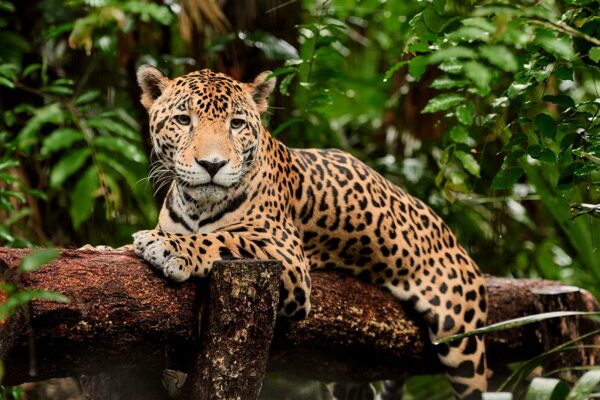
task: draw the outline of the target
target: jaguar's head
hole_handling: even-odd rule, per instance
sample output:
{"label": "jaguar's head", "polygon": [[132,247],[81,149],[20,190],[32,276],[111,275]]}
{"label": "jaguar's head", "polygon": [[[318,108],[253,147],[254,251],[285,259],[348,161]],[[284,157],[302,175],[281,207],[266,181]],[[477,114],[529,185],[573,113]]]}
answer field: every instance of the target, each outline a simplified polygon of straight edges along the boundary
{"label": "jaguar's head", "polygon": [[226,75],[205,69],[170,80],[157,69],[148,65],[142,65],[137,72],[137,79],[143,93],[141,101],[149,114],[151,136],[154,150],[161,165],[157,174],[173,177],[179,188],[197,201],[218,201],[224,198],[230,189],[241,185],[259,156],[262,126],[260,115],[266,110],[269,96],[275,85],[275,78],[268,79],[270,72],[263,72],[251,83],[241,83]]}

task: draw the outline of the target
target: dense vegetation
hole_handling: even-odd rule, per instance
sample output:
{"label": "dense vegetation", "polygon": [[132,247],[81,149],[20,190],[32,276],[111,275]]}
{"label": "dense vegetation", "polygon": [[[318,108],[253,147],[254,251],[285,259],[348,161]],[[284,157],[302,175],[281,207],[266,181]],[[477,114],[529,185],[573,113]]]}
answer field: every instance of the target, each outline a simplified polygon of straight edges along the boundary
{"label": "dense vegetation", "polygon": [[[141,63],[153,63],[172,76],[203,67],[217,69],[248,81],[263,69],[271,69],[280,82],[267,123],[273,133],[292,146],[337,147],[351,152],[428,203],[448,221],[483,270],[492,274],[559,279],[600,293],[600,25],[599,0],[477,1],[440,0],[412,2],[372,0],[226,1],[221,10],[214,1],[194,0],[164,1],[120,0],[27,1],[0,0],[0,244],[7,246],[79,246],[86,243],[117,245],[128,243],[132,232],[154,225],[162,190],[154,201],[152,183],[147,177],[151,162],[145,115],[139,103],[134,71]],[[411,382],[417,394],[432,388],[429,380]]]}

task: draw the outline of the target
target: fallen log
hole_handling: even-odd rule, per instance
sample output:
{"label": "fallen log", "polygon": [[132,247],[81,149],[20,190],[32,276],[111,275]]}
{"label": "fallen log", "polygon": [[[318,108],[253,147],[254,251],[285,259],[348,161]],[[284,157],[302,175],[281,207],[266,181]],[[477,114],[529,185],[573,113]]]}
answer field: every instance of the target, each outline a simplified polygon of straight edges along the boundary
{"label": "fallen log", "polygon": [[[6,370],[4,385],[57,377],[91,375],[119,368],[158,370],[165,368],[188,371],[194,363],[194,350],[198,347],[198,313],[207,289],[206,282],[198,281],[176,284],[165,280],[130,252],[78,250],[63,250],[59,258],[36,272],[25,274],[17,273],[19,261],[29,250],[0,249],[0,273],[4,281],[16,283],[18,287],[42,289],[62,293],[70,299],[68,305],[37,300],[0,324],[0,355]],[[433,346],[429,343],[425,329],[416,317],[385,290],[342,273],[327,271],[313,272],[312,312],[306,320],[298,322],[278,319],[270,352],[269,369],[303,378],[330,381],[369,381],[438,372]],[[587,291],[565,286],[559,282],[488,277],[490,323],[545,311],[572,310],[599,310],[598,303]],[[572,339],[590,329],[587,320],[572,318],[554,328],[545,324],[534,324],[486,336],[489,362],[493,369],[511,362],[528,359],[550,348],[545,338],[553,337],[551,345]],[[599,355],[598,349],[582,348],[578,355],[579,365],[595,364]],[[36,371],[30,371],[28,330],[35,344]],[[30,327],[26,322],[26,313],[30,316]],[[548,292],[561,297],[559,302]],[[591,337],[596,345],[599,337]]]}

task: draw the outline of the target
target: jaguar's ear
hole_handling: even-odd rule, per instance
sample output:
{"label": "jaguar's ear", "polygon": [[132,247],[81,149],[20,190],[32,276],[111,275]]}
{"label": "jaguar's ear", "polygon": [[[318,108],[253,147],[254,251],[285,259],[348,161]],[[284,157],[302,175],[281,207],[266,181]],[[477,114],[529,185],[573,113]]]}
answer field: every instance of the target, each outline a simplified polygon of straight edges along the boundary
{"label": "jaguar's ear", "polygon": [[154,102],[161,94],[169,80],[161,71],[154,67],[149,65],[141,65],[137,71],[137,78],[138,84],[142,90],[141,102],[148,111]]}
{"label": "jaguar's ear", "polygon": [[251,90],[253,99],[255,102],[260,113],[264,112],[267,108],[268,104],[268,99],[275,86],[276,82],[276,78],[272,77],[269,78],[271,71],[265,71],[258,75],[250,85]]}

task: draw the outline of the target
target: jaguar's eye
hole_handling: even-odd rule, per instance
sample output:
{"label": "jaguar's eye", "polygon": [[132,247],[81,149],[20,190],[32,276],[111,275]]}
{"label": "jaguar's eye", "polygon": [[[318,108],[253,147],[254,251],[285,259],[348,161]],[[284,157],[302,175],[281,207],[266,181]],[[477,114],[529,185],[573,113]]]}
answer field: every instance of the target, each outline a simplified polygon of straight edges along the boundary
{"label": "jaguar's eye", "polygon": [[181,115],[177,115],[174,117],[177,122],[182,125],[189,125],[191,121],[191,120],[190,116],[183,114],[179,114]]}
{"label": "jaguar's eye", "polygon": [[233,129],[238,129],[245,125],[245,120],[237,118],[235,118],[230,121],[230,127]]}

